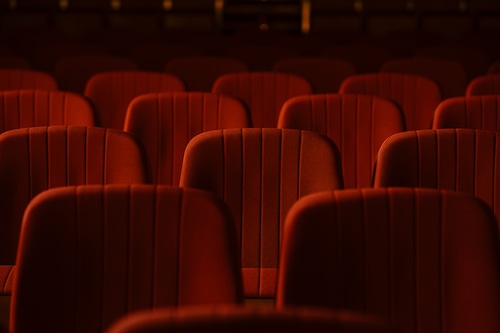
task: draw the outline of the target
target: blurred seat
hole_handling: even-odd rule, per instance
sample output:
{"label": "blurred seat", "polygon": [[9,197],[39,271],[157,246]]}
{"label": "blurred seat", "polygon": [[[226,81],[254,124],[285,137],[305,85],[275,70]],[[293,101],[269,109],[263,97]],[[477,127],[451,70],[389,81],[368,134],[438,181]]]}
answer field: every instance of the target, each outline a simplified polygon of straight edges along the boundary
{"label": "blurred seat", "polygon": [[465,96],[446,99],[441,102],[436,108],[434,115],[433,129],[446,128],[466,128],[496,131],[500,131],[500,95],[483,95],[481,96]]}
{"label": "blurred seat", "polygon": [[[0,134],[0,183],[1,195],[0,206],[1,217],[0,230],[0,265],[15,265],[19,234],[23,213],[30,200],[39,193],[50,188],[74,185],[126,183],[147,183],[144,157],[139,143],[129,134],[116,130],[108,130],[103,128],[76,126],[50,126],[46,127],[34,127],[10,130]],[[12,278],[4,280],[9,284],[2,287],[4,295],[10,293]],[[1,273],[10,274],[10,269]]]}
{"label": "blurred seat", "polygon": [[466,96],[481,95],[491,95],[500,94],[500,74],[485,74],[487,75],[482,75],[475,78],[468,83],[466,90]]}
{"label": "blurred seat", "polygon": [[181,307],[191,305],[235,304],[242,302],[241,277],[238,265],[234,226],[226,206],[216,197],[203,191],[173,187],[148,185],[77,186],[48,190],[34,198],[27,208],[21,235],[16,279],[12,299],[11,330],[17,332],[33,332],[42,327],[49,332],[103,332],[113,322],[129,312],[160,307]]}
{"label": "blurred seat", "polygon": [[486,74],[500,74],[500,60],[496,60],[498,61],[493,61],[489,66],[487,71]]}
{"label": "blurred seat", "polygon": [[448,59],[417,57],[408,57],[389,60],[381,67],[380,72],[395,73],[414,74],[424,76],[434,81],[439,85],[441,93],[443,99],[464,95],[467,84],[467,76],[464,68],[459,62]]}
{"label": "blurred seat", "polygon": [[95,106],[97,115],[96,124],[103,127],[123,130],[127,108],[133,98],[143,94],[163,92],[181,91],[185,90],[184,85],[180,79],[170,74],[142,71],[115,71],[99,73],[92,76],[87,82],[85,88],[84,95],[91,99]]}
{"label": "blurred seat", "polygon": [[371,187],[373,166],[380,146],[388,136],[404,130],[404,117],[401,110],[394,102],[375,96],[347,94],[315,94],[291,98],[285,103],[281,111],[278,123],[278,128],[288,128],[315,131],[330,138],[338,146],[341,156],[344,184],[345,188],[352,188]]}
{"label": "blurred seat", "polygon": [[499,241],[495,218],[490,209],[482,201],[463,193],[416,188],[393,188],[389,189],[356,189],[313,194],[299,200],[290,210],[284,227],[277,296],[277,307],[308,306],[361,311],[389,321],[403,332],[459,332],[476,331],[492,333],[500,331],[500,292]]}
{"label": "blurred seat", "polygon": [[395,134],[386,140],[380,149],[377,159],[374,180],[374,187],[406,186],[411,187],[422,187],[456,191],[468,193],[480,198],[492,208],[497,215],[500,211],[500,197],[497,192],[500,187],[498,183],[498,174],[500,158],[497,152],[500,138],[500,133],[491,131],[467,129],[438,129],[434,130],[421,130]]}
{"label": "blurred seat", "polygon": [[299,54],[294,48],[282,45],[268,44],[255,44],[250,43],[246,44],[234,45],[228,48],[226,56],[236,59],[245,63],[251,71],[270,71],[274,63],[278,60],[300,56]]}
{"label": "blurred seat", "polygon": [[355,43],[353,44],[325,46],[319,53],[320,56],[327,57],[331,57],[351,62],[356,67],[356,72],[361,74],[378,72],[384,63],[389,60],[394,58],[394,56],[390,50],[381,46],[364,43]]}
{"label": "blurred seat", "polygon": [[302,77],[308,80],[311,84],[314,93],[337,93],[341,83],[348,76],[356,74],[356,70],[353,64],[346,60],[324,57],[297,57],[295,58],[291,58],[279,60],[274,63],[272,69],[273,71],[294,74]]}
{"label": "blurred seat", "polygon": [[63,42],[53,44],[53,43],[42,45],[35,49],[32,62],[35,69],[51,73],[53,72],[54,66],[60,58],[71,56],[94,55],[103,55],[108,53],[105,48],[95,44],[79,42]]}
{"label": "blurred seat", "polygon": [[312,93],[312,88],[310,83],[304,78],[291,74],[272,72],[249,72],[245,73],[231,73],[220,76],[214,83],[212,92],[229,95],[240,99],[244,101],[251,112],[252,127],[276,127],[280,110],[282,106],[289,98]]}
{"label": "blurred seat", "polygon": [[289,208],[298,198],[317,191],[343,188],[340,155],[334,143],[324,136],[314,132],[289,129],[262,128],[246,128],[208,131],[195,136],[186,147],[179,186],[184,187],[192,187],[214,192],[224,200],[229,207],[235,220],[239,240],[245,297],[249,299],[274,300],[282,224]]}
{"label": "blurred seat", "polygon": [[84,93],[86,82],[95,74],[111,71],[137,70],[139,66],[129,59],[112,55],[103,55],[81,55],[61,57],[54,66],[53,73],[54,76],[58,82],[61,90],[70,91],[82,94]]}
{"label": "blurred seat", "polygon": [[109,327],[108,333],[131,333],[135,332],[150,333],[156,332],[187,333],[217,332],[221,333],[244,332],[252,332],[273,333],[277,332],[302,333],[310,332],[321,333],[396,333],[396,329],[374,317],[346,311],[308,308],[289,308],[281,310],[263,310],[250,307],[232,306],[218,307],[193,307],[186,309],[160,309],[153,311],[139,311],[122,318]]}
{"label": "blurred seat", "polygon": [[134,98],[129,106],[125,121],[124,130],[135,135],[143,145],[145,149],[148,168],[152,174],[150,178],[154,184],[178,185],[185,147],[191,138],[202,132],[218,129],[250,127],[250,116],[244,104],[239,100],[228,96],[216,94],[199,92],[175,92],[169,93],[147,94]]}
{"label": "blurred seat", "polygon": [[81,95],[69,92],[25,89],[23,90],[10,90],[0,91],[0,133],[13,129],[40,126],[66,125],[81,126],[94,126],[94,111],[90,102]]}
{"label": "blurred seat", "polygon": [[44,72],[27,69],[0,69],[0,90],[27,89],[35,89],[58,90],[58,85],[54,77],[50,74]]}
{"label": "blurred seat", "polygon": [[164,70],[165,66],[170,60],[181,57],[201,56],[202,52],[195,46],[187,44],[174,44],[158,42],[159,43],[141,43],[131,49],[129,54],[129,58],[136,62],[142,70],[156,71],[160,72]]}
{"label": "blurred seat", "polygon": [[0,54],[0,68],[3,69],[28,69],[32,68],[28,60],[23,57],[15,55],[12,55]]}
{"label": "blurred seat", "polygon": [[164,69],[166,72],[176,76],[182,80],[185,85],[187,91],[210,92],[215,81],[218,77],[224,74],[249,71],[247,65],[241,61],[232,58],[224,57],[199,56],[173,58],[167,62]]}
{"label": "blurred seat", "polygon": [[489,58],[488,52],[478,47],[469,45],[453,44],[445,44],[423,47],[416,50],[415,55],[419,56],[435,58],[442,58],[457,61],[462,64],[467,74],[467,82],[478,76],[485,74],[491,61]]}
{"label": "blurred seat", "polygon": [[401,107],[405,117],[405,126],[407,130],[424,129],[430,128],[432,124],[433,115],[435,108],[442,99],[439,87],[435,82],[425,77],[419,75],[395,73],[371,73],[373,74],[356,75],[346,78],[339,89],[339,93],[363,94],[374,95],[393,100]]}

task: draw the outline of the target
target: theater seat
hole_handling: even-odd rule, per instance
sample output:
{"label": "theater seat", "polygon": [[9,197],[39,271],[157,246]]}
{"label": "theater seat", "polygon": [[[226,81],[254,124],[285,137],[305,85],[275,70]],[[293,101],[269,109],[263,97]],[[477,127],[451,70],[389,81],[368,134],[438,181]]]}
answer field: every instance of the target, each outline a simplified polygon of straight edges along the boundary
{"label": "theater seat", "polygon": [[[92,127],[70,126],[51,126],[47,127],[35,127],[11,130],[0,134],[0,209],[0,265],[15,265],[19,234],[23,215],[27,205],[34,196],[50,188],[74,185],[127,183],[143,183],[147,182],[143,153],[137,141],[130,135],[121,131]],[[3,292],[9,294],[9,268],[0,270],[7,275],[0,278],[8,283]]]}
{"label": "theater seat", "polygon": [[274,299],[282,225],[289,208],[298,198],[317,191],[343,188],[339,151],[334,143],[326,137],[317,133],[291,129],[261,128],[246,128],[208,131],[195,136],[186,147],[179,186],[198,188],[215,193],[224,200],[229,207],[234,217],[238,233],[245,295],[246,299],[269,300]]}
{"label": "theater seat", "polygon": [[93,107],[89,101],[81,95],[69,92],[57,91],[24,89],[22,90],[14,90],[0,91],[0,133],[8,130],[20,128],[40,126],[66,125],[81,126],[94,126],[94,111]]}
{"label": "theater seat", "polygon": [[162,73],[142,71],[125,70],[123,71],[114,71],[99,73],[92,76],[87,82],[85,87],[84,94],[94,103],[96,110],[96,125],[103,127],[123,130],[127,108],[133,98],[143,94],[150,93],[181,91],[185,90],[184,85],[180,79],[175,76],[166,73]]}
{"label": "theater seat", "polygon": [[499,243],[496,220],[490,208],[480,200],[468,194],[431,189],[413,188],[380,188],[323,192],[302,198],[291,208],[285,223],[277,292],[277,307],[304,306],[361,311],[389,321],[404,333],[421,332],[480,332],[491,333],[500,331],[500,290]]}
{"label": "theater seat", "polygon": [[277,332],[302,333],[314,332],[319,333],[383,333],[398,332],[394,327],[375,317],[346,311],[309,308],[290,308],[282,310],[263,310],[250,307],[220,306],[218,307],[194,307],[186,309],[159,309],[154,312],[148,311],[140,311],[124,317],[113,324],[106,333],[151,333],[155,332],[190,333],[216,332],[220,333],[249,332],[273,333]]}
{"label": "theater seat", "polygon": [[387,137],[398,132],[404,131],[404,115],[398,106],[390,100],[374,96],[349,94],[315,94],[294,97],[288,100],[284,105],[281,111],[278,123],[278,128],[288,128],[305,130],[317,132],[330,138],[338,147],[341,155],[343,178],[345,188],[372,187],[372,173],[379,147]]}
{"label": "theater seat", "polygon": [[185,147],[191,138],[200,133],[210,130],[230,128],[237,128],[250,127],[250,115],[244,104],[240,100],[224,95],[199,92],[175,92],[171,93],[146,94],[134,98],[128,108],[124,127],[125,131],[133,134],[142,144],[146,153],[146,161],[151,172],[151,179],[154,184],[178,185],[180,176]]}
{"label": "theater seat", "polygon": [[28,69],[0,69],[0,90],[27,89],[37,89],[54,90],[58,90],[58,85],[54,77],[50,74],[44,72]]}
{"label": "theater seat", "polygon": [[160,307],[180,307],[199,305],[217,305],[242,303],[241,276],[238,264],[234,226],[226,206],[216,196],[203,191],[174,187],[138,184],[134,185],[99,185],[73,186],[45,191],[33,199],[27,208],[21,233],[16,279],[12,298],[11,331],[19,333],[41,330],[49,332],[103,332],[113,322],[129,312]]}

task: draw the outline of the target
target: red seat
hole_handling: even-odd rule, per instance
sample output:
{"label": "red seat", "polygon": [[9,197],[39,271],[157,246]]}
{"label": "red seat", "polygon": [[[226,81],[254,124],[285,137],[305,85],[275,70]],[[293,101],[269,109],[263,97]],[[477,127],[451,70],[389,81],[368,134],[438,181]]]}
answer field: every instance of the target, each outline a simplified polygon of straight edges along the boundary
{"label": "red seat", "polygon": [[346,60],[324,57],[297,57],[295,58],[291,58],[279,60],[274,63],[272,69],[273,71],[293,74],[307,79],[311,84],[314,93],[337,93],[342,81],[349,76],[356,74],[356,70],[353,64]]}
{"label": "red seat", "polygon": [[132,60],[125,58],[112,55],[100,54],[102,55],[78,55],[62,57],[55,63],[53,71],[54,76],[58,82],[62,90],[76,92],[82,94],[84,93],[86,83],[94,74],[112,71],[133,70],[137,70],[138,66]]}
{"label": "red seat", "polygon": [[22,229],[17,264],[17,274],[12,297],[11,328],[13,332],[34,332],[41,328],[48,332],[103,332],[113,322],[129,312],[160,307],[180,307],[192,305],[217,305],[242,303],[241,274],[239,270],[234,226],[226,206],[215,195],[202,191],[175,187],[147,185],[89,185],[52,189],[40,194],[27,207]]}
{"label": "red seat", "polygon": [[483,95],[481,96],[466,96],[452,98],[443,100],[436,108],[434,116],[433,129],[446,128],[466,128],[496,131],[500,131],[500,95]]}
{"label": "red seat", "polygon": [[373,166],[380,146],[387,137],[398,132],[404,131],[404,117],[398,106],[391,101],[376,96],[345,94],[317,94],[294,97],[287,101],[282,108],[277,128],[290,128],[314,131],[327,136],[335,142],[340,151],[344,183],[345,188],[362,187],[371,187]]}
{"label": "red seat", "polygon": [[387,72],[422,75],[434,81],[439,85],[442,97],[444,99],[457,96],[464,96],[467,83],[467,76],[463,65],[457,61],[449,59],[417,57],[393,59],[385,62],[379,71],[389,73]]}
{"label": "red seat", "polygon": [[270,299],[274,297],[280,245],[280,238],[283,222],[289,208],[298,198],[317,191],[343,188],[339,152],[332,141],[318,133],[288,129],[264,128],[246,128],[208,131],[195,136],[186,147],[179,186],[197,188],[213,192],[223,198],[233,214],[238,230],[245,295],[248,298]]}
{"label": "red seat", "polygon": [[241,101],[225,95],[197,92],[177,92],[171,93],[147,94],[134,98],[128,107],[124,130],[135,135],[143,145],[145,149],[148,168],[152,174],[151,179],[154,184],[178,185],[185,148],[190,139],[199,133],[217,129],[250,127],[250,116],[245,106]]}
{"label": "red seat", "polygon": [[87,126],[94,126],[94,111],[93,107],[89,101],[81,95],[73,93],[60,91],[37,90],[26,89],[22,90],[12,90],[0,91],[0,133],[8,130],[27,127],[62,125]]}
{"label": "red seat", "polygon": [[210,92],[215,81],[218,77],[224,74],[239,72],[244,72],[248,71],[247,65],[243,62],[232,58],[224,57],[195,56],[189,57],[185,56],[172,59],[167,62],[164,69],[166,72],[176,76],[184,82],[187,91]]}
{"label": "red seat", "polygon": [[295,75],[273,72],[248,72],[244,73],[233,73],[220,76],[213,85],[212,92],[229,95],[240,99],[244,101],[250,110],[252,121],[252,126],[260,128],[267,127],[276,127],[280,110],[285,101],[294,96],[303,95],[312,93],[312,88],[310,83],[304,78]]}
{"label": "red seat", "polygon": [[54,77],[48,73],[27,69],[0,69],[0,90],[27,89],[37,89],[54,90],[58,90],[58,85]]}
{"label": "red seat", "polygon": [[411,74],[389,73],[376,73],[372,74],[356,75],[348,77],[344,80],[339,90],[340,93],[363,94],[374,95],[393,100],[401,107],[405,116],[406,130],[425,129],[431,128],[432,120],[435,108],[442,99],[439,87],[435,82],[425,77]]}
{"label": "red seat", "polygon": [[384,187],[399,186],[422,187],[458,191],[474,195],[480,198],[493,208],[497,215],[500,211],[500,200],[497,191],[500,187],[498,183],[498,174],[500,158],[497,151],[500,143],[500,133],[491,131],[467,129],[439,129],[435,130],[428,130],[412,131],[394,134],[381,146],[377,159],[374,180],[374,187]]}
{"label": "red seat", "polygon": [[[1,197],[0,204],[1,217],[0,228],[0,265],[11,265],[15,263],[20,228],[24,210],[32,198],[41,192],[51,188],[73,185],[128,183],[143,183],[147,181],[143,153],[139,144],[131,135],[120,131],[93,127],[71,126],[50,126],[48,127],[34,127],[11,130],[0,134],[0,174],[4,176],[0,180]],[[10,274],[8,269],[4,274]]]}
{"label": "red seat", "polygon": [[362,311],[389,321],[403,332],[498,332],[500,328],[500,249],[495,217],[490,209],[482,201],[463,193],[416,188],[371,189],[332,191],[313,194],[299,200],[290,210],[284,227],[277,296],[277,307],[306,306]]}
{"label": "red seat", "polygon": [[290,308],[282,310],[265,310],[249,307],[227,307],[195,307],[187,309],[159,309],[153,312],[149,311],[142,311],[131,314],[119,320],[110,327],[107,333],[131,333],[135,332],[150,333],[156,332],[191,333],[216,332],[220,333],[249,332],[273,333],[277,332],[300,333],[310,332],[321,333],[396,333],[395,329],[386,323],[374,317],[351,312],[309,308]]}
{"label": "red seat", "polygon": [[126,113],[129,104],[133,98],[143,94],[150,93],[180,91],[184,91],[184,84],[175,76],[165,73],[161,73],[141,71],[111,71],[93,75],[87,82],[84,93],[87,97],[91,99],[95,106],[97,115],[96,124],[103,127],[118,129],[123,130]]}
{"label": "red seat", "polygon": [[491,95],[500,94],[500,74],[488,74],[482,75],[477,77],[470,81],[466,89],[466,96],[481,95]]}

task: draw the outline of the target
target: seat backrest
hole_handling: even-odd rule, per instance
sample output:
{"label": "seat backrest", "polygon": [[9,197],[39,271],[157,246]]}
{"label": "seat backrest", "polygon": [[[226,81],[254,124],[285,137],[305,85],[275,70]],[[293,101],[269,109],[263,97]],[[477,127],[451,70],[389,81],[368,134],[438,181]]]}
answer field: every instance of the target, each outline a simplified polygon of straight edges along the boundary
{"label": "seat backrest", "polygon": [[322,309],[304,308],[290,308],[280,310],[235,306],[220,306],[212,308],[200,307],[185,309],[159,309],[153,312],[149,311],[138,311],[120,319],[112,325],[106,333],[131,333],[135,332],[150,333],[156,332],[189,333],[216,332],[222,333],[243,332],[252,332],[273,333],[277,332],[302,333],[310,332],[321,333],[383,333],[396,332],[395,328],[384,322],[371,316],[345,311],[338,311]]}
{"label": "seat backrest", "polygon": [[295,58],[282,59],[274,62],[272,69],[273,71],[293,74],[303,77],[310,82],[314,93],[337,93],[342,81],[349,76],[356,74],[356,70],[353,64],[347,60],[324,57],[297,57]]}
{"label": "seat backrest", "polygon": [[50,126],[48,127],[35,127],[11,130],[0,134],[0,186],[1,192],[0,209],[1,213],[0,234],[0,264],[14,264],[15,260],[20,226],[24,210],[32,198],[39,193],[50,188],[75,185],[127,183],[143,183],[147,181],[143,153],[139,144],[131,135],[121,131],[94,127],[66,126]]}
{"label": "seat backrest", "polygon": [[217,93],[226,94],[240,99],[244,101],[250,110],[252,121],[252,126],[260,128],[267,127],[276,127],[280,110],[285,101],[292,97],[308,94],[312,93],[312,88],[310,83],[304,78],[291,74],[272,72],[246,72],[244,73],[231,73],[220,76],[213,84],[212,92]]}
{"label": "seat backrest", "polygon": [[0,69],[0,90],[25,89],[37,89],[54,90],[58,90],[58,85],[54,77],[47,73],[39,71],[27,69]]}
{"label": "seat backrest", "polygon": [[245,63],[251,71],[270,71],[274,63],[278,60],[300,56],[294,48],[283,45],[273,44],[256,44],[252,42],[248,43],[230,46],[226,52],[226,56],[236,59]]}
{"label": "seat backrest", "polygon": [[466,96],[481,95],[491,95],[500,94],[500,74],[485,74],[487,75],[482,75],[475,78],[468,83],[466,90]]}
{"label": "seat backrest", "polygon": [[197,188],[216,193],[227,203],[235,220],[241,249],[244,289],[246,298],[270,298],[274,297],[282,223],[290,206],[300,197],[318,191],[343,187],[339,153],[334,143],[326,137],[314,132],[289,129],[263,128],[246,128],[208,131],[195,136],[186,147],[181,173],[180,186]]}
{"label": "seat backrest", "polygon": [[298,306],[311,306],[342,309],[365,312],[390,321],[404,333],[419,332],[465,332],[469,331],[496,332],[500,331],[500,257],[500,249],[496,222],[491,210],[482,201],[464,193],[417,188],[376,189],[372,188],[325,192],[308,196],[300,200],[291,208],[285,224],[277,293],[277,307]]}
{"label": "seat backrest", "polygon": [[498,214],[500,210],[500,200],[497,192],[500,167],[500,157],[497,152],[500,142],[500,133],[482,130],[464,129],[438,129],[436,130],[421,130],[395,134],[386,140],[381,147],[377,158],[374,179],[374,187],[404,186],[433,188],[457,191],[472,194],[482,199]]}
{"label": "seat backrest", "polygon": [[190,57],[180,57],[172,59],[166,63],[164,70],[166,72],[176,76],[182,80],[185,85],[187,91],[210,92],[215,81],[218,77],[224,74],[249,71],[248,66],[243,62],[239,60],[227,57],[197,56]]}
{"label": "seat backrest", "polygon": [[343,178],[345,188],[366,187],[372,187],[372,174],[373,168],[379,148],[386,138],[398,132],[404,131],[404,116],[398,106],[392,101],[375,96],[347,94],[316,94],[294,97],[287,101],[282,108],[277,128],[290,128],[314,131],[327,136],[337,145],[341,155]]}
{"label": "seat backrest", "polygon": [[418,57],[403,58],[393,59],[385,62],[380,70],[382,72],[387,72],[413,74],[424,76],[434,81],[439,85],[441,93],[443,99],[459,96],[464,96],[467,84],[467,76],[463,65],[457,61],[449,59]]}
{"label": "seat backrest", "polygon": [[145,309],[194,305],[238,304],[242,301],[241,274],[239,270],[234,225],[223,202],[213,195],[202,191],[173,187],[172,186],[136,185],[77,186],[48,190],[33,199],[26,211],[21,235],[16,279],[12,297],[11,329],[16,332],[33,332],[42,327],[44,331],[59,332],[102,332],[113,322],[129,312]]}
{"label": "seat backrest", "polygon": [[83,94],[84,92],[87,81],[95,74],[103,72],[129,70],[137,70],[139,66],[132,61],[132,60],[118,56],[102,54],[103,55],[78,55],[62,57],[54,64],[53,74],[62,90],[75,92]]}
{"label": "seat backrest", "polygon": [[325,46],[319,53],[320,56],[337,58],[346,60],[354,64],[357,72],[361,74],[378,72],[383,64],[394,57],[393,53],[388,49],[382,46],[362,43],[353,43],[355,44],[333,45]]}
{"label": "seat backrest", "polygon": [[441,102],[436,108],[434,116],[433,125],[433,129],[446,128],[466,128],[496,131],[500,131],[500,95],[483,95],[481,96],[464,96],[446,99]]}
{"label": "seat backrest", "polygon": [[195,92],[177,92],[173,93],[146,94],[134,98],[129,106],[124,127],[125,131],[134,134],[144,146],[148,168],[152,174],[150,178],[154,184],[178,185],[185,148],[190,139],[201,132],[218,129],[250,127],[250,115],[244,104],[239,100],[228,96],[211,93]]}
{"label": "seat backrest", "polygon": [[180,91],[184,91],[184,85],[180,79],[170,74],[144,71],[130,71],[115,71],[99,73],[92,76],[87,82],[85,88],[84,95],[91,99],[95,106],[97,115],[96,124],[103,127],[123,130],[126,113],[129,103],[133,98],[143,94],[150,93]]}
{"label": "seat backrest", "polygon": [[0,50],[0,68],[7,69],[30,69],[31,67],[30,63],[29,62],[26,58],[16,55],[6,54],[2,54]]}
{"label": "seat backrest", "polygon": [[420,56],[454,60],[460,62],[463,66],[467,74],[467,81],[469,81],[480,75],[485,74],[491,61],[487,51],[479,47],[465,44],[448,44],[444,43],[439,45],[423,47],[416,50],[415,55]]}
{"label": "seat backrest", "polygon": [[0,133],[13,129],[28,127],[62,125],[87,126],[94,126],[94,111],[93,107],[88,100],[81,95],[69,92],[25,89],[23,90],[10,90],[0,91]]}
{"label": "seat backrest", "polygon": [[339,89],[339,93],[349,93],[374,95],[393,100],[402,108],[405,117],[406,130],[427,129],[431,127],[435,108],[442,99],[439,87],[435,82],[423,76],[411,74],[391,73],[375,73],[373,74],[356,75],[348,77],[344,80]]}

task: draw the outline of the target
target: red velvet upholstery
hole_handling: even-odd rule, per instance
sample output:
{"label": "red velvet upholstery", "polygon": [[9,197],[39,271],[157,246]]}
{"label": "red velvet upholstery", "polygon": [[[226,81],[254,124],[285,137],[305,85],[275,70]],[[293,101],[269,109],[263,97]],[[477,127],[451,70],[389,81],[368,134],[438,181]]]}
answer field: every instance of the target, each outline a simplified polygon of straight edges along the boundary
{"label": "red velvet upholstery", "polygon": [[270,72],[249,72],[245,73],[233,73],[220,76],[215,82],[213,86],[212,92],[225,94],[242,99],[246,103],[250,110],[252,119],[252,126],[260,128],[267,127],[276,127],[280,110],[285,101],[294,96],[303,95],[312,93],[312,88],[310,83],[304,78],[294,75],[282,73]]}
{"label": "red velvet upholstery", "polygon": [[387,72],[411,74],[422,75],[436,82],[440,88],[442,99],[458,96],[464,96],[467,84],[467,74],[462,64],[457,61],[449,59],[418,57],[410,57],[408,58],[400,58],[390,60],[383,64],[380,72]]}
{"label": "red velvet upholstery", "polygon": [[135,135],[142,143],[146,153],[148,168],[152,174],[150,178],[154,184],[178,185],[185,148],[189,140],[194,136],[202,132],[217,129],[250,127],[250,116],[245,106],[241,101],[231,97],[217,94],[198,92],[177,92],[173,93],[148,94],[137,97],[130,103],[125,122],[125,130]]}
{"label": "red velvet upholstery", "polygon": [[267,129],[247,128],[209,131],[198,135],[192,139],[186,148],[179,186],[199,188],[213,192],[222,197],[230,208],[236,223],[240,240],[245,297],[250,298],[274,298],[282,224],[289,208],[299,197],[318,191],[343,188],[339,152],[335,145],[325,137],[313,132],[288,129]]}
{"label": "red velvet upholstery", "polygon": [[83,94],[85,90],[85,86],[88,80],[95,74],[108,71],[137,70],[139,66],[129,59],[111,55],[101,54],[103,55],[78,55],[62,57],[54,64],[53,74],[60,86],[61,90],[76,92]]}
{"label": "red velvet upholstery", "polygon": [[68,92],[58,91],[23,89],[25,90],[12,90],[0,91],[0,132],[19,128],[39,126],[60,125],[94,126],[94,112],[93,107],[87,99],[80,95]]}
{"label": "red velvet upholstery", "polygon": [[442,44],[435,46],[422,47],[415,51],[415,55],[420,56],[436,58],[448,59],[457,61],[461,63],[466,71],[468,82],[474,78],[487,72],[488,67],[491,61],[488,52],[480,47],[470,45],[455,43],[457,44]]}
{"label": "red velvet upholstery", "polygon": [[2,214],[0,226],[0,264],[14,264],[22,216],[26,206],[35,195],[49,188],[73,185],[87,184],[142,183],[146,181],[143,152],[135,139],[128,134],[120,131],[94,127],[64,126],[51,126],[49,127],[34,127],[7,131],[0,135],[0,210]]}
{"label": "red velvet upholstery", "polygon": [[311,84],[314,93],[337,93],[342,81],[349,76],[356,74],[356,70],[353,64],[347,60],[324,57],[297,57],[293,58],[283,59],[275,62],[272,68],[274,71],[293,74],[306,78]]}
{"label": "red velvet upholstery", "polygon": [[374,187],[407,186],[443,189],[469,193],[481,198],[494,210],[496,214],[500,213],[500,197],[496,191],[500,188],[498,175],[500,171],[500,156],[497,151],[500,144],[500,133],[496,132],[467,129],[440,129],[430,130],[412,131],[393,135],[381,146],[376,164]]}
{"label": "red velvet upholstery", "polygon": [[444,100],[436,107],[433,124],[433,128],[437,129],[442,128],[466,128],[497,131],[500,131],[500,95],[485,95],[479,96],[456,97]]}
{"label": "red velvet upholstery", "polygon": [[184,82],[187,91],[211,92],[213,84],[218,77],[224,74],[249,71],[247,65],[243,62],[232,58],[222,57],[193,56],[191,57],[181,57],[172,59],[165,64],[165,71],[180,78]]}
{"label": "red velvet upholstery", "polygon": [[282,108],[278,124],[278,128],[292,128],[313,131],[326,135],[335,142],[340,151],[344,183],[345,188],[362,187],[372,187],[372,172],[377,153],[380,146],[386,138],[395,133],[404,131],[404,117],[398,106],[391,101],[374,96],[347,94],[316,94],[294,97],[287,101]]}
{"label": "red velvet upholstery", "polygon": [[122,130],[124,125],[125,117],[128,105],[133,98],[142,94],[160,92],[184,91],[184,86],[180,79],[172,75],[165,73],[161,73],[141,71],[113,71],[93,75],[87,82],[84,94],[92,100],[95,105],[97,113],[97,117],[96,121],[99,126]]}
{"label": "red velvet upholstery", "polygon": [[30,69],[31,66],[28,60],[23,57],[11,54],[2,54],[0,51],[0,68],[7,69]]}
{"label": "red velvet upholstery", "polygon": [[37,89],[54,90],[58,90],[58,85],[54,77],[48,73],[27,69],[0,69],[0,90],[25,89]]}
{"label": "red velvet upholstery", "polygon": [[202,191],[173,187],[135,184],[131,185],[82,186],[51,189],[34,198],[27,209],[21,234],[16,279],[14,285],[11,314],[11,329],[17,333],[38,331],[41,327],[48,332],[102,332],[113,322],[127,313],[143,309],[196,305],[235,304],[242,301],[241,274],[239,270],[234,226],[226,206],[214,195]]}
{"label": "red velvet upholstery", "polygon": [[477,77],[470,81],[467,87],[466,92],[466,96],[481,95],[487,95],[500,94],[500,74],[488,74],[482,75]]}
{"label": "red velvet upholstery", "polygon": [[283,45],[280,45],[276,43],[266,44],[257,44],[253,42],[248,42],[246,43],[242,43],[229,47],[226,53],[226,56],[236,59],[245,63],[251,71],[270,71],[274,63],[278,60],[300,56],[294,48]]}
{"label": "red velvet upholstery", "polygon": [[378,72],[383,64],[394,57],[393,53],[387,48],[376,45],[360,43],[352,44],[327,46],[322,49],[319,54],[321,56],[330,57],[347,60],[353,63],[358,73],[373,73]]}
{"label": "red velvet upholstery", "polygon": [[179,333],[204,333],[208,332],[229,333],[248,333],[252,332],[271,333],[283,332],[294,333],[384,333],[397,332],[394,328],[378,319],[371,316],[351,312],[309,308],[289,308],[281,310],[263,310],[251,307],[223,306],[214,308],[200,307],[193,307],[186,309],[159,309],[153,312],[149,311],[138,311],[120,319],[109,328],[105,333],[158,333],[162,332]]}
{"label": "red velvet upholstery", "polygon": [[355,75],[344,80],[339,90],[340,93],[349,93],[374,95],[393,100],[400,105],[404,113],[406,126],[406,130],[425,129],[430,128],[435,108],[441,100],[441,95],[439,87],[434,81],[419,75],[394,73],[374,73],[376,74]]}
{"label": "red velvet upholstery", "polygon": [[290,210],[285,225],[277,295],[277,306],[314,306],[364,311],[388,319],[405,333],[442,332],[500,332],[500,291],[499,242],[495,218],[488,206],[468,194],[430,189],[393,188],[334,191],[311,195],[298,201]]}

